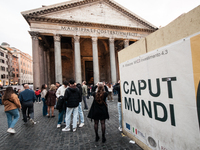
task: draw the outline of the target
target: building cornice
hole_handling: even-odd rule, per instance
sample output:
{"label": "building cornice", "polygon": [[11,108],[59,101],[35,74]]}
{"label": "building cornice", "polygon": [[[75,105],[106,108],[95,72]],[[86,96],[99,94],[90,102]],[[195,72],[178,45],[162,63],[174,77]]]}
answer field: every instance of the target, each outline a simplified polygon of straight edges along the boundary
{"label": "building cornice", "polygon": [[109,29],[128,30],[132,31],[136,31],[147,32],[151,33],[157,30],[158,29],[152,29],[136,28],[132,27],[120,26],[104,24],[94,23],[78,21],[74,21],[63,19],[58,19],[43,17],[39,17],[31,16],[33,17],[27,16],[27,18],[25,18],[29,21],[27,22],[36,22],[53,23],[58,24],[58,23],[62,24],[73,25],[83,26],[92,27],[104,28]]}
{"label": "building cornice", "polygon": [[71,8],[78,7],[94,2],[104,2],[121,12],[132,19],[140,23],[151,30],[155,30],[154,31],[158,28],[156,27],[140,17],[130,11],[117,3],[115,1],[111,0],[78,0],[73,0],[67,3],[62,3],[59,5],[53,5],[45,7],[41,7],[43,8],[27,11],[21,13],[30,25],[29,18],[38,18],[40,16],[55,12]]}

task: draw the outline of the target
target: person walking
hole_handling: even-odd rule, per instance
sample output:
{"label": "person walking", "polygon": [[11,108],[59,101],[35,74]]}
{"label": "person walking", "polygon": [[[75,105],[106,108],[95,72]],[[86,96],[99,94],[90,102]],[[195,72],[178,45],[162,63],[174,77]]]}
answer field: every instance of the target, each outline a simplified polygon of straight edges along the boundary
{"label": "person walking", "polygon": [[122,120],[121,107],[121,99],[120,86],[120,79],[116,85],[115,83],[114,89],[117,91],[118,95],[118,113],[119,123],[119,127],[118,129],[121,133],[122,129]]}
{"label": "person walking", "polygon": [[22,107],[23,119],[26,125],[27,121],[27,109],[28,111],[28,115],[30,115],[30,121],[33,123],[31,124],[36,124],[36,122],[34,120],[34,108],[33,103],[35,102],[36,98],[36,96],[33,90],[29,90],[29,85],[27,84],[25,84],[24,87],[25,90],[21,92],[20,93],[19,97]]}
{"label": "person walking", "polygon": [[47,94],[47,92],[46,88],[47,90],[47,85],[45,84],[43,84],[41,88],[41,97],[43,104],[43,116],[47,116],[47,106],[45,100],[46,102],[45,98],[46,94]]}
{"label": "person walking", "polygon": [[67,105],[66,114],[66,127],[61,130],[64,131],[70,131],[70,127],[71,117],[72,111],[73,113],[73,132],[75,132],[77,127],[77,122],[78,108],[81,97],[80,93],[78,88],[76,87],[75,82],[72,78],[69,82],[70,86],[66,89],[64,96],[64,100],[68,101],[67,102],[66,107]]}
{"label": "person walking", "polygon": [[7,118],[8,126],[7,132],[12,134],[16,133],[15,129],[14,128],[15,125],[19,119],[20,116],[19,111],[21,109],[21,105],[17,95],[15,93],[12,87],[7,87],[4,95],[2,99],[2,103],[4,106],[4,110],[6,114]]}
{"label": "person walking", "polygon": [[81,102],[82,102],[82,88],[80,83],[79,83],[76,85],[79,90],[81,97],[78,108],[78,112],[77,121],[78,119],[77,124],[79,124],[79,114],[80,116],[80,120],[81,122],[79,126],[80,128],[84,126],[84,115],[83,114]]}
{"label": "person walking", "polygon": [[82,84],[82,94],[84,105],[84,111],[88,111],[88,108],[86,100],[87,96],[87,88],[86,81],[83,81]]}
{"label": "person walking", "polygon": [[48,91],[45,97],[46,101],[46,105],[48,106],[47,109],[48,114],[47,117],[50,118],[50,108],[51,110],[51,116],[52,118],[55,117],[54,112],[54,106],[56,103],[56,86],[53,84],[52,83],[49,91]]}
{"label": "person walking", "polygon": [[108,96],[108,100],[114,101],[113,98],[112,94],[113,96],[113,88],[111,84],[112,83],[108,83],[107,88],[108,86],[108,93],[109,91]]}
{"label": "person walking", "polygon": [[[59,113],[57,127],[58,128],[62,127],[61,126],[61,124],[63,120],[63,116],[66,116],[64,115],[66,112],[66,103],[63,98],[62,103],[61,105],[63,106],[59,109]],[[68,87],[69,84],[68,81],[64,81],[62,86],[61,86],[57,89],[56,94],[57,99],[61,98],[61,96],[64,97],[65,91]],[[58,105],[58,102],[57,103]]]}
{"label": "person walking", "polygon": [[37,103],[41,103],[41,89],[40,91],[38,86],[35,92],[36,98],[37,98],[36,101]]}
{"label": "person walking", "polygon": [[[92,119],[90,120],[94,119],[94,128],[96,136],[96,143],[100,138],[98,134],[98,127],[99,121],[101,122],[102,136],[102,142],[104,143],[106,142],[105,133],[105,128],[106,130],[105,124],[105,120],[110,118],[109,117],[108,108],[106,102],[106,98],[108,95],[108,91],[107,86],[104,86],[103,83],[100,82],[93,88],[92,95],[94,98],[93,102],[88,114],[88,118]],[[96,90],[97,88],[97,92],[95,92]]]}

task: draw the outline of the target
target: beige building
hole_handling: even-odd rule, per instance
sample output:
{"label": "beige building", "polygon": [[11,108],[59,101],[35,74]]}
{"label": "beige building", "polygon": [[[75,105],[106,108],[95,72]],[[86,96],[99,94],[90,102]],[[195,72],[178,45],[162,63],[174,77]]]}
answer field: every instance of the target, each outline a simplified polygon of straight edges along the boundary
{"label": "beige building", "polygon": [[34,86],[37,87],[44,83],[48,83],[48,85],[57,81],[61,82],[73,78],[79,83],[85,80],[90,83],[96,83],[99,81],[104,81],[116,83],[119,78],[118,59],[117,52],[138,40],[157,30],[155,26],[125,8],[113,0],[74,0],[65,2],[22,12],[22,14],[30,26],[30,30],[29,32],[32,37]]}
{"label": "beige building", "polygon": [[[18,69],[16,66],[15,73],[16,78],[18,76],[18,82],[19,84],[28,83],[33,83],[33,79],[32,62],[32,57],[28,54],[21,51],[19,49],[13,48],[12,54],[16,57],[18,57],[18,64],[19,64]],[[16,64],[17,66],[17,63]],[[18,71],[18,74],[17,73]]]}
{"label": "beige building", "polygon": [[8,53],[7,49],[1,46],[0,47],[0,85],[9,85],[8,70]]}

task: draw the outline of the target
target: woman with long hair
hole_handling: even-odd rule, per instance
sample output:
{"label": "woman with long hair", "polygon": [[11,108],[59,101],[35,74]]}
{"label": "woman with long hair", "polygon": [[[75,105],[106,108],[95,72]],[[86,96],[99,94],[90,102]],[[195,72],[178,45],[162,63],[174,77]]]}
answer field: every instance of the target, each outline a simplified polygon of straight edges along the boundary
{"label": "woman with long hair", "polygon": [[[99,121],[101,122],[102,138],[102,142],[104,143],[106,142],[105,133],[105,128],[106,130],[105,124],[105,120],[108,119],[109,119],[108,108],[106,102],[106,98],[108,95],[108,91],[107,87],[102,84],[104,83],[98,83],[92,90],[92,95],[94,98],[93,102],[88,115],[88,118],[94,119],[94,128],[96,136],[96,143],[100,138],[98,134],[98,127]],[[95,92],[96,90],[97,88],[97,92]]]}
{"label": "woman with long hair", "polygon": [[15,93],[12,87],[7,87],[4,95],[2,99],[2,102],[4,106],[5,112],[7,116],[8,128],[7,132],[15,134],[17,132],[14,129],[15,124],[16,124],[19,119],[20,116],[18,108],[19,109],[21,109],[21,105],[17,95]]}
{"label": "woman with long hair", "polygon": [[52,113],[51,117],[55,117],[54,112],[54,106],[56,103],[56,86],[53,84],[52,83],[49,91],[48,91],[45,97],[46,99],[46,103],[48,107],[47,109],[48,115],[47,115],[49,119],[50,117],[50,110],[51,108],[51,113]]}
{"label": "woman with long hair", "polygon": [[46,88],[47,90],[47,85],[45,84],[43,84],[41,88],[41,98],[43,102],[43,116],[46,116],[47,114],[47,106],[45,100],[46,102],[45,98],[46,94],[47,94],[47,92]]}
{"label": "woman with long hair", "polygon": [[112,93],[113,95],[113,88],[111,83],[108,83],[108,87],[107,85],[108,89],[108,93],[109,91],[108,96],[108,100],[110,100],[114,101],[113,98]]}

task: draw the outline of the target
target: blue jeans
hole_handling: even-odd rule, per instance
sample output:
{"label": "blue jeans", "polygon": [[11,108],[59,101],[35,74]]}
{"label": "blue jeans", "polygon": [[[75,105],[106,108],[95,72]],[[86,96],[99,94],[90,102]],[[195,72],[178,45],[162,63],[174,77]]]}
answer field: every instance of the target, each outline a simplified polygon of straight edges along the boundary
{"label": "blue jeans", "polygon": [[43,116],[46,116],[47,114],[47,106],[45,102],[45,98],[42,98],[43,104]]}
{"label": "blue jeans", "polygon": [[119,127],[122,128],[122,120],[121,107],[121,102],[118,102],[118,109],[119,123]]}
{"label": "blue jeans", "polygon": [[0,99],[0,103],[2,106],[2,99]]}
{"label": "blue jeans", "polygon": [[63,114],[65,119],[65,115],[64,115],[66,111],[63,109],[60,113],[59,111],[58,122],[57,124],[61,124],[63,120]]}
{"label": "blue jeans", "polygon": [[86,100],[87,96],[83,96],[84,108],[84,109],[88,109],[87,103]]}
{"label": "blue jeans", "polygon": [[[15,125],[19,119],[20,116],[19,111],[18,109],[14,109],[14,110],[7,111],[5,112],[7,116],[8,128],[14,128]],[[14,117],[14,119],[11,118]]]}
{"label": "blue jeans", "polygon": [[80,116],[81,123],[84,123],[84,115],[83,114],[81,102],[79,102],[78,110],[78,114],[77,119],[79,122],[79,114]]}
{"label": "blue jeans", "polygon": [[66,119],[65,117],[66,124],[66,128],[70,128],[71,117],[72,111],[73,113],[73,128],[77,128],[77,119],[78,111],[78,107],[72,108],[67,107],[66,112]]}

